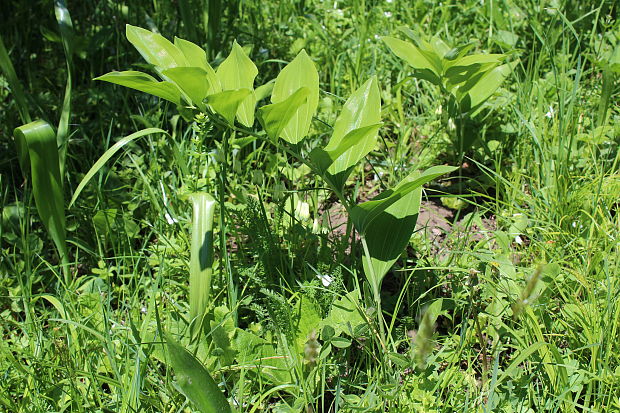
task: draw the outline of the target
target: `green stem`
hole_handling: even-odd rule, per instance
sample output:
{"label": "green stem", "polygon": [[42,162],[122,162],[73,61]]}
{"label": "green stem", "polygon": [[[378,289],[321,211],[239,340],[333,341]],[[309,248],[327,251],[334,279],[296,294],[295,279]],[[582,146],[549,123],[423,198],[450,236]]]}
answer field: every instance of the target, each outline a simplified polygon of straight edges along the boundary
{"label": "green stem", "polygon": [[[226,219],[226,211],[225,202],[227,182],[227,171],[228,155],[229,149],[228,145],[231,134],[230,129],[224,129],[222,136],[222,145],[223,159],[220,165],[220,184],[219,197],[220,214],[219,218],[220,228],[220,251],[222,259],[220,267],[220,275],[223,277],[224,270],[226,274],[229,306],[230,310],[236,308],[237,297],[231,270],[229,257],[227,251],[226,238],[227,234]],[[236,323],[236,312],[235,314],[235,325]]]}
{"label": "green stem", "polygon": [[364,236],[362,234],[361,239],[362,245],[364,250],[364,254],[367,261],[368,267],[370,273],[368,278],[371,285],[374,301],[376,306],[377,320],[379,327],[380,341],[381,345],[384,350],[386,349],[386,335],[383,316],[382,311],[382,307],[380,291],[380,281],[376,279],[374,271],[371,260],[371,256]]}

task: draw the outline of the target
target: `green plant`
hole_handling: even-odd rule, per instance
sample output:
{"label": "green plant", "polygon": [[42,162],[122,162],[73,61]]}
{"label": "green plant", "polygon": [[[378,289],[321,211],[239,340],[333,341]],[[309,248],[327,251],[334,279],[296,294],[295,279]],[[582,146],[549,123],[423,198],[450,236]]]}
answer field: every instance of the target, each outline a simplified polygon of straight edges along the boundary
{"label": "green plant", "polygon": [[395,55],[406,62],[413,70],[413,77],[427,81],[439,87],[446,97],[445,102],[448,112],[448,126],[454,125],[455,138],[453,142],[461,159],[479,137],[468,123],[481,109],[483,105],[497,90],[512,71],[517,62],[503,63],[508,56],[504,54],[468,54],[474,47],[473,42],[452,48],[436,35],[429,42],[422,39],[409,29],[401,27],[401,31],[413,41],[406,41],[387,36],[382,38],[385,43]]}

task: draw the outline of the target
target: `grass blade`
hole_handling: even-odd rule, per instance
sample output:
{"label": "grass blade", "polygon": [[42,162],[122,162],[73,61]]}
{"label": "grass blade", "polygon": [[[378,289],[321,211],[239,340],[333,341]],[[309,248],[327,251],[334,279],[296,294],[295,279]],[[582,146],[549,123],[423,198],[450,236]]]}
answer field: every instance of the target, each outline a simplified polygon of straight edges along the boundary
{"label": "grass blade", "polygon": [[155,133],[167,133],[163,130],[158,128],[147,128],[127,136],[121,139],[104,153],[95,163],[87,173],[78,186],[74,193],[69,205],[69,209],[71,207],[83,189],[104,164],[117,152],[128,143],[138,138]]}

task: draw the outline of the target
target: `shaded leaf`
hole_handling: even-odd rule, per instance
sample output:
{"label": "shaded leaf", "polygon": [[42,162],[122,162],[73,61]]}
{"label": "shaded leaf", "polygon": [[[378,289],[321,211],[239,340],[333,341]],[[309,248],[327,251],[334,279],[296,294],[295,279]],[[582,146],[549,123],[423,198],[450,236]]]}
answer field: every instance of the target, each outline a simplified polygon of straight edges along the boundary
{"label": "shaded leaf", "polygon": [[[365,239],[370,257],[363,258],[364,272],[374,285],[378,287],[384,277],[400,256],[408,244],[415,229],[421,202],[422,188],[419,186],[390,205],[368,224],[365,231]],[[407,180],[411,181],[414,179],[411,175]]]}
{"label": "shaded leaf", "polygon": [[189,198],[192,203],[193,214],[192,219],[189,277],[189,292],[190,320],[195,324],[194,332],[201,330],[202,320],[209,304],[209,297],[211,284],[213,260],[213,230],[214,212],[216,208],[216,201],[209,193],[200,192],[191,194]]}
{"label": "shaded leaf", "polygon": [[224,117],[230,125],[234,125],[235,116],[238,112],[239,108],[242,103],[252,92],[248,89],[239,89],[235,90],[228,90],[208,96],[206,100],[208,104],[212,107],[214,111]]}
{"label": "shaded leaf", "polygon": [[368,228],[371,223],[390,206],[417,188],[430,181],[440,176],[458,169],[456,167],[442,166],[435,166],[428,169],[421,174],[414,173],[415,179],[406,178],[392,190],[385,191],[374,199],[355,206],[351,211],[351,218],[360,234],[365,235]]}
{"label": "shaded leaf", "polygon": [[30,169],[33,192],[38,213],[44,226],[48,232],[56,247],[59,255],[65,267],[68,263],[68,252],[66,242],[66,231],[64,201],[64,197],[60,171],[56,134],[51,126],[46,121],[38,120],[19,127],[14,130],[15,139],[24,142],[28,150],[30,162]]}

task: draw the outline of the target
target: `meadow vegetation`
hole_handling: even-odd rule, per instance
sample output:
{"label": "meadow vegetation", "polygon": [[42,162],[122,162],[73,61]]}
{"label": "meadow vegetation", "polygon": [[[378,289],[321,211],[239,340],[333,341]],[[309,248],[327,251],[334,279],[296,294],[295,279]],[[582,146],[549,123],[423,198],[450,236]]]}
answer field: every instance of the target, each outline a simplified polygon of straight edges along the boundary
{"label": "meadow vegetation", "polygon": [[0,173],[0,411],[13,412],[603,412],[620,411],[620,98],[620,26],[616,1],[524,0],[286,0],[70,1],[35,0],[0,4]]}

